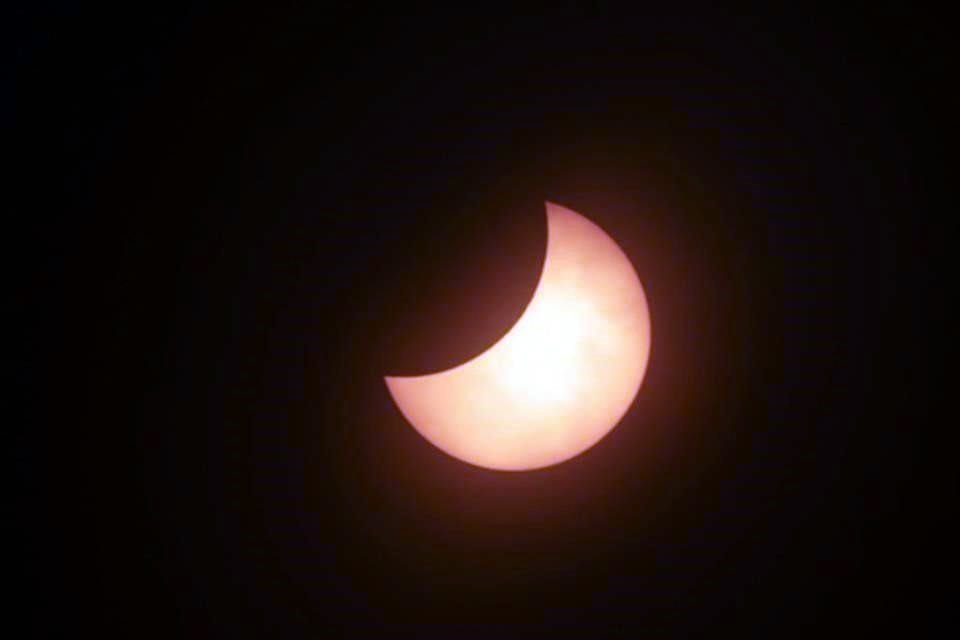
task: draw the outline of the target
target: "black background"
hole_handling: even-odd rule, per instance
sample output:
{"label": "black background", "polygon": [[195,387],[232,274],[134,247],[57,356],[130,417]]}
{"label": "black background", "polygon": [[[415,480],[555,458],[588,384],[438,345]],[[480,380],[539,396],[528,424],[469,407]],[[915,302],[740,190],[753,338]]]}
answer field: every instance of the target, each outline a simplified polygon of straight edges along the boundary
{"label": "black background", "polygon": [[[23,369],[36,394],[18,444],[21,611],[39,636],[63,626],[117,637],[376,637],[406,631],[452,637],[480,633],[660,637],[726,629],[769,633],[880,629],[911,618],[912,548],[902,535],[907,480],[914,471],[912,425],[925,419],[906,382],[925,363],[883,336],[903,321],[902,265],[915,239],[905,223],[923,180],[916,167],[919,126],[925,118],[925,27],[920,18],[892,11],[773,14],[568,8],[528,16],[457,10],[394,14],[333,4],[292,10],[183,8],[95,10],[77,3],[18,12],[10,30],[12,93],[4,108],[27,232],[7,239],[32,257],[19,263],[29,284],[14,307],[39,311],[15,347],[40,366]],[[431,372],[464,361],[496,341],[518,316],[536,285],[545,243],[544,199],[571,207],[604,226],[633,260],[650,300],[654,343],[647,379],[623,423],[589,452],[554,468],[518,474],[472,468],[434,449],[405,423],[385,391],[382,375]]]}

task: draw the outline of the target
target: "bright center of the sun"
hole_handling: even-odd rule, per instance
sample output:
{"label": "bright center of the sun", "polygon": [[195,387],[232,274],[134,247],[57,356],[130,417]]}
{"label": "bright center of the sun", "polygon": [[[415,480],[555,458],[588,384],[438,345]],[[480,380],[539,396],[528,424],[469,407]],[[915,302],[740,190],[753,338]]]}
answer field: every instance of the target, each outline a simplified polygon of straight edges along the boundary
{"label": "bright center of the sun", "polygon": [[510,336],[510,344],[504,349],[505,361],[505,374],[502,381],[513,395],[536,404],[554,404],[572,399],[583,373],[583,343],[587,333],[587,315],[585,307],[575,297],[554,297],[530,308]]}

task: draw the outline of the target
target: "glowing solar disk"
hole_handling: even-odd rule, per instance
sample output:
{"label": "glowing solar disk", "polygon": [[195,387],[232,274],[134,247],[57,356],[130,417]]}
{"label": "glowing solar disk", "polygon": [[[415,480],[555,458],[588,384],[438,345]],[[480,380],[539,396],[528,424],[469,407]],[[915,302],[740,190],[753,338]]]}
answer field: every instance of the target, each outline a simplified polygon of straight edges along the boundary
{"label": "glowing solar disk", "polygon": [[641,283],[628,257],[601,228],[575,211],[547,202],[548,240],[543,270],[532,300],[514,326],[494,345],[470,361],[448,370],[423,376],[385,378],[388,389],[403,415],[423,437],[446,453],[474,465],[501,470],[529,470],[566,461],[591,447],[615,427],[631,404],[641,385],[649,358],[651,336],[648,303]]}

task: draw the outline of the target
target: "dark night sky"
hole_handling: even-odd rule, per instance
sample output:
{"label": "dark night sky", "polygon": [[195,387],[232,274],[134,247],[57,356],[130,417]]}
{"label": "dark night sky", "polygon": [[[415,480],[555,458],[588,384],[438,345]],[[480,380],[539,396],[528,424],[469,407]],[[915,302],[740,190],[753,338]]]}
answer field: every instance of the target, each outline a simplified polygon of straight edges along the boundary
{"label": "dark night sky", "polygon": [[[908,386],[925,362],[884,338],[910,307],[901,267],[918,239],[904,222],[923,180],[915,163],[928,74],[921,21],[891,10],[826,14],[620,13],[568,8],[537,16],[458,12],[394,15],[336,5],[288,11],[188,9],[98,11],[75,4],[20,11],[6,42],[14,49],[3,118],[13,143],[31,273],[16,308],[39,310],[16,350],[44,366],[26,368],[34,417],[17,437],[23,608],[39,637],[59,625],[108,637],[377,637],[402,630],[451,638],[495,626],[504,638],[531,631],[589,636],[671,637],[718,630],[771,633],[861,632],[912,619],[904,589],[915,569],[901,530],[915,444],[909,426],[925,419]],[[578,210],[606,228],[632,258],[650,299],[654,340],[649,375],[621,425],[592,450],[561,466],[521,475],[472,468],[435,450],[404,422],[381,383],[383,374],[428,372],[460,363],[496,341],[520,314],[536,283],[545,243],[544,199]]]}

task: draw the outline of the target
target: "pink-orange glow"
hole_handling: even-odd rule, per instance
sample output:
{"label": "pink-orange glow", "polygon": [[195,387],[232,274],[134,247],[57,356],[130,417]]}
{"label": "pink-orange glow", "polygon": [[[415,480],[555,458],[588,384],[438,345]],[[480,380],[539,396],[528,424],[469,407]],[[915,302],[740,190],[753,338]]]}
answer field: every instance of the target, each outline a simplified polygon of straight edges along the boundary
{"label": "pink-orange glow", "polygon": [[470,361],[446,371],[422,376],[385,378],[389,390],[403,415],[428,441],[454,457],[479,466],[503,470],[529,470],[562,462],[588,449],[613,429],[629,408],[642,383],[650,352],[650,322],[648,304],[640,281],[629,259],[609,236],[593,222],[566,208],[547,202],[548,240],[544,267],[533,298],[515,325],[494,345]]}

